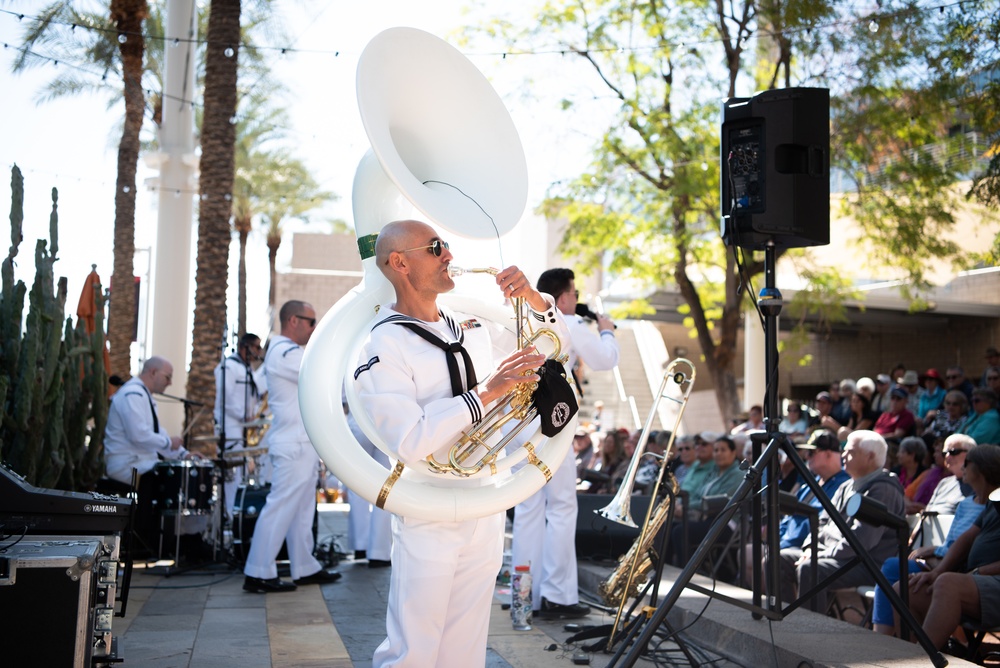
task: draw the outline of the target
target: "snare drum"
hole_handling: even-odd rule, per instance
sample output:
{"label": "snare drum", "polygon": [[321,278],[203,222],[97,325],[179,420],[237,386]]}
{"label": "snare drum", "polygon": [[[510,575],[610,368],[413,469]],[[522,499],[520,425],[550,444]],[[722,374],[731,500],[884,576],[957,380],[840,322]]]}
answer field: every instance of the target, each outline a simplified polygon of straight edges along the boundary
{"label": "snare drum", "polygon": [[196,460],[158,462],[153,469],[154,479],[153,502],[155,508],[161,513],[178,513],[186,515],[210,514],[215,492],[215,469],[212,462]]}

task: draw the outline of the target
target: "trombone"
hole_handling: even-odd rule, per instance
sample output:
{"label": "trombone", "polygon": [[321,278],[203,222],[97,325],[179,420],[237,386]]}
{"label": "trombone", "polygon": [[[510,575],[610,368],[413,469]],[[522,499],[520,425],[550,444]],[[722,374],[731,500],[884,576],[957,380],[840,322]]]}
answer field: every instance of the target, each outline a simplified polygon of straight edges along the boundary
{"label": "trombone", "polygon": [[[631,516],[630,502],[641,458],[650,453],[645,452],[652,424],[661,400],[665,399],[676,402],[679,406],[662,459],[661,467],[652,491],[647,512],[638,537],[611,575],[600,587],[606,596],[617,591],[623,575],[625,579],[621,592],[619,605],[608,643],[608,651],[612,648],[625,606],[640,564],[659,528],[665,520],[670,503],[667,498],[654,510],[653,502],[657,498],[677,433],[695,381],[696,371],[692,362],[683,358],[677,358],[668,365],[641,433],[640,439],[621,485],[610,503],[596,513],[607,519],[633,528],[637,527]],[[671,381],[681,390],[680,398],[668,395],[666,389]]]}

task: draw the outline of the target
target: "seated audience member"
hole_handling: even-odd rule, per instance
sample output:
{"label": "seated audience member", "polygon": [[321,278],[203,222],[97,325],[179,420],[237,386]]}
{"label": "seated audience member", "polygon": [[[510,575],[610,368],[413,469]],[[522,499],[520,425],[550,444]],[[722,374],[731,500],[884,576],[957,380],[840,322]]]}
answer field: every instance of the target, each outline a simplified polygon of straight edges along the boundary
{"label": "seated audience member", "polygon": [[876,421],[873,430],[885,439],[898,441],[912,432],[915,426],[915,419],[913,414],[907,407],[908,394],[907,390],[901,387],[897,387],[890,391],[891,404],[889,410],[882,413]]}
{"label": "seated audience member", "polygon": [[639,463],[635,479],[635,489],[643,493],[650,493],[659,476],[663,463],[663,455],[672,433],[667,430],[660,430],[648,439],[645,450],[646,454]]}
{"label": "seated audience member", "polygon": [[867,430],[871,429],[875,421],[875,417],[870,408],[870,403],[868,398],[864,395],[860,393],[855,393],[851,398],[851,413],[846,424],[837,431],[837,436],[841,442],[845,442],[849,434],[856,430]]}
{"label": "seated audience member", "polygon": [[591,467],[595,454],[591,435],[587,429],[583,428],[579,428],[574,435],[573,447],[574,455],[577,467],[577,477],[578,481],[582,480],[584,472]]}
{"label": "seated audience member", "polygon": [[[817,481],[821,486],[822,493],[831,498],[839,487],[850,479],[848,475],[843,469],[839,439],[832,432],[825,430],[814,431],[807,444],[798,445],[798,451]],[[783,517],[779,525],[780,535],[779,549],[790,548],[801,548],[810,533],[810,517],[806,515],[788,514]],[[820,500],[809,485],[802,484],[795,495],[797,499],[818,509],[823,508]],[[783,587],[781,592],[783,604],[789,602],[794,598],[795,588],[792,584]],[[749,560],[752,546],[748,544],[745,549]]]}
{"label": "seated audience member", "polygon": [[[995,347],[992,346],[987,348],[984,356],[986,367],[980,379],[979,386],[985,387],[990,386],[988,377],[990,370],[1000,367],[1000,351]],[[999,392],[997,388],[991,388]]]}
{"label": "seated audience member", "polygon": [[602,441],[594,466],[584,474],[584,478],[591,482],[588,493],[614,494],[627,469],[628,459],[625,447],[625,443],[628,438],[628,431],[624,429],[617,429],[607,434]]}
{"label": "seated audience member", "polygon": [[842,426],[847,424],[851,414],[851,399],[856,392],[856,385],[854,380],[848,378],[840,381],[838,386],[839,398],[835,403],[831,412],[832,417]]}
{"label": "seated audience member", "polygon": [[787,408],[787,413],[780,423],[778,429],[785,434],[794,442],[798,438],[803,438],[808,431],[808,422],[802,412],[801,404],[797,402],[789,402]]}
{"label": "seated audience member", "polygon": [[[681,485],[681,490],[689,496],[687,502],[691,509],[700,509],[701,505],[702,491],[709,478],[715,470],[714,453],[713,446],[716,435],[706,433],[695,436],[695,460]],[[678,513],[685,509],[680,501],[677,506]]]}
{"label": "seated audience member", "polygon": [[919,404],[920,385],[918,373],[914,370],[909,370],[901,377],[897,378],[897,387],[901,387],[907,391],[907,409],[915,416],[918,410]]}
{"label": "seated audience member", "polygon": [[926,420],[929,412],[940,409],[947,392],[943,386],[943,380],[936,369],[930,367],[921,378],[923,389],[919,396],[918,408],[916,416],[921,421]]}
{"label": "seated audience member", "polygon": [[947,368],[945,376],[948,390],[958,390],[962,392],[971,403],[973,386],[972,382],[966,378],[963,368],[959,366],[952,366]]}
{"label": "seated audience member", "polygon": [[[1000,627],[1000,515],[988,503],[969,529],[958,536],[936,566],[929,570],[916,572],[909,576],[909,607],[935,647],[941,649],[964,618],[988,628]],[[991,491],[1000,487],[1000,446],[982,443],[966,455],[965,479],[975,490],[977,499],[987,500]],[[881,629],[897,623],[886,614],[879,622]]]}
{"label": "seated audience member", "polygon": [[997,411],[997,396],[990,388],[975,388],[972,394],[972,404],[973,412],[966,420],[959,432],[974,438],[978,444],[1000,444],[1000,415]]}
{"label": "seated audience member", "polygon": [[[904,490],[904,495],[910,486],[926,469],[925,461],[927,456],[927,450],[925,442],[919,437],[912,436],[902,439],[897,452],[897,464],[892,470],[897,476]],[[914,487],[913,494],[916,491]]]}
{"label": "seated audience member", "polygon": [[748,419],[744,422],[738,425],[731,430],[731,434],[736,434],[749,431],[764,430],[763,411],[762,407],[758,405],[750,406],[748,413]]}
{"label": "seated audience member", "polygon": [[818,416],[814,423],[810,426],[810,430],[823,429],[831,430],[835,433],[842,425],[833,418],[831,414],[834,404],[834,400],[829,392],[823,391],[817,394],[815,401],[815,406]]}
{"label": "seated audience member", "polygon": [[890,399],[889,394],[893,386],[891,377],[886,374],[878,374],[875,380],[876,390],[871,400],[871,407],[876,416],[889,409],[890,403]]}
{"label": "seated audience member", "polygon": [[672,466],[672,472],[678,483],[682,485],[688,473],[696,461],[694,438],[690,436],[681,436],[676,438],[674,449],[677,455]]}
{"label": "seated audience member", "polygon": [[[880,502],[893,514],[902,516],[904,512],[903,493],[898,481],[893,475],[883,469],[888,448],[884,438],[875,432],[862,430],[850,433],[843,454],[845,469],[852,480],[844,483],[835,493],[832,501],[856,539],[876,563],[881,563],[898,551],[895,529],[885,527],[876,527],[846,517],[847,500],[855,494],[862,494]],[[790,591],[793,586],[802,593],[811,571],[811,560],[814,555],[817,560],[817,583],[856,557],[856,553],[838,527],[825,512],[820,517],[818,545],[813,546],[808,538],[802,548],[790,547],[781,550],[782,592]],[[874,579],[858,562],[828,585],[827,590],[875,584]],[[823,609],[828,608],[829,601],[821,601]]]}
{"label": "seated audience member", "polygon": [[866,397],[870,403],[875,393],[876,389],[875,381],[866,376],[858,379],[856,383],[856,391]]}
{"label": "seated audience member", "polygon": [[964,394],[958,390],[949,390],[946,394],[941,409],[933,412],[933,418],[929,418],[929,422],[925,424],[924,435],[930,435],[935,438],[945,438],[960,431],[969,415],[969,403]]}
{"label": "seated audience member", "polygon": [[1000,367],[992,366],[985,370],[983,375],[984,383],[983,387],[988,387],[994,391],[1000,398]]}
{"label": "seated audience member", "polygon": [[968,436],[960,434],[953,434],[945,439],[943,451],[945,466],[950,474],[938,483],[924,509],[924,513],[954,514],[959,503],[965,498],[973,494],[973,490],[964,480],[964,466],[967,453],[976,447],[976,442]]}
{"label": "seated audience member", "polygon": [[[745,476],[738,464],[737,449],[734,440],[723,435],[713,445],[713,457],[716,468],[709,477],[702,489],[701,501],[709,497],[732,497]],[[712,525],[712,516],[702,512],[700,506],[696,506],[692,503],[688,511],[690,517],[694,512],[696,519],[688,523],[688,545],[692,551],[704,539]],[[670,544],[675,557],[681,557],[686,560],[690,555],[680,555],[683,536],[683,525],[677,522],[673,529]],[[719,541],[723,543],[731,536],[731,531],[720,536]]]}
{"label": "seated audience member", "polygon": [[952,475],[945,464],[944,447],[945,439],[935,439],[931,445],[929,454],[930,466],[911,483],[912,493],[907,488],[903,494],[907,496],[906,507],[907,514],[913,514],[922,511],[928,502],[937,486],[943,478]]}

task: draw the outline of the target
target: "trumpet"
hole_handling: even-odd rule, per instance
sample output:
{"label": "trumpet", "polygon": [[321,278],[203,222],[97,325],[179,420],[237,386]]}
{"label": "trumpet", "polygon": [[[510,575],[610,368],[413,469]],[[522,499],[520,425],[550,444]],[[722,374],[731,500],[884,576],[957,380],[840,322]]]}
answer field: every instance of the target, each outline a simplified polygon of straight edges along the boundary
{"label": "trumpet", "polygon": [[[538,383],[520,383],[492,408],[472,430],[464,431],[449,451],[448,463],[440,462],[431,455],[426,460],[432,471],[466,477],[474,475],[486,467],[490,467],[491,475],[496,475],[496,460],[506,447],[538,415],[532,401]],[[524,298],[515,298],[513,304],[517,345],[518,350],[534,344],[543,337],[551,340],[554,350],[546,356],[564,364],[569,357],[561,351],[561,343],[557,334],[548,328],[533,329],[526,314],[526,304]],[[500,271],[492,268],[464,268],[449,264],[449,274],[454,277],[476,273],[484,273],[496,276]],[[534,456],[533,447],[529,440],[524,446],[528,451],[528,461],[543,471],[547,480],[551,478],[551,470]],[[491,446],[486,442],[514,420],[516,425],[495,444]],[[473,455],[480,449],[485,449],[485,453],[472,460]]]}
{"label": "trumpet", "polygon": [[[691,393],[696,376],[695,366],[688,359],[676,358],[666,368],[652,407],[644,425],[634,454],[621,485],[610,503],[603,508],[594,512],[607,519],[633,528],[637,527],[630,514],[630,502],[640,461],[646,454],[646,445],[660,401],[665,398],[678,403],[679,407],[662,458],[661,467],[652,491],[650,504],[639,535],[613,572],[599,587],[602,596],[611,603],[618,601],[618,609],[609,639],[608,650],[613,646],[626,601],[638,592],[637,577],[644,575],[652,567],[653,559],[649,557],[653,540],[666,518],[670,507],[670,496],[665,497],[655,510],[652,502],[657,498],[661,483],[666,475],[670,480],[675,495],[678,488],[675,478],[666,471],[675,438]],[[681,391],[680,398],[667,396],[667,386],[672,381]]]}

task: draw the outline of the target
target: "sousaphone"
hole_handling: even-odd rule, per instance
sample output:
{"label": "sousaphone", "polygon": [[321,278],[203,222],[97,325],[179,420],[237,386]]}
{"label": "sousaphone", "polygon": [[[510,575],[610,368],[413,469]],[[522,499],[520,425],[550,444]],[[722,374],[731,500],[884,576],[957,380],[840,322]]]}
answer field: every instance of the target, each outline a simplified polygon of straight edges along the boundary
{"label": "sousaphone", "polygon": [[[375,265],[374,240],[384,224],[410,215],[413,206],[432,222],[451,233],[473,239],[498,238],[518,223],[527,199],[527,167],[519,136],[503,103],[483,75],[457,50],[433,35],[411,28],[392,28],[377,35],[364,49],[358,64],[357,87],[360,113],[372,147],[359,163],[353,186],[353,211],[365,278],[323,317],[306,348],[299,379],[299,399],[303,420],[314,447],[334,475],[365,499],[399,515],[430,520],[463,520],[501,512],[527,498],[548,481],[544,470],[555,471],[569,451],[574,430],[572,423],[550,440],[538,431],[529,437],[541,466],[526,466],[511,472],[528,454],[518,449],[473,477],[496,476],[495,484],[458,486],[423,463],[407,463],[406,473],[387,488],[390,472],[368,455],[353,436],[342,408],[342,387],[356,422],[377,447],[394,459],[394,454],[374,428],[358,397],[352,375],[378,306],[394,301],[393,289]],[[514,315],[509,308],[483,301],[447,295],[441,301],[451,308],[508,326]]]}

